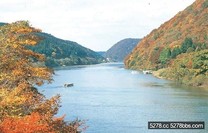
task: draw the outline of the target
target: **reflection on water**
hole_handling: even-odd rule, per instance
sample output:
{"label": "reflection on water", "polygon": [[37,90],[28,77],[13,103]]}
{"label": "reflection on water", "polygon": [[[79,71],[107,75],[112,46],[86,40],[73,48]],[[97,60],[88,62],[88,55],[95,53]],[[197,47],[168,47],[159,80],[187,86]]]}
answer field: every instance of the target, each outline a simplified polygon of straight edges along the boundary
{"label": "reflection on water", "polygon": [[[56,70],[56,76],[54,76],[54,82],[55,83],[43,86],[40,90],[44,90],[44,94],[49,97],[58,93],[62,95],[62,107],[60,110],[58,115],[67,114],[66,119],[71,120],[77,118],[88,120],[87,124],[89,127],[86,133],[126,133],[165,132],[183,132],[188,133],[192,132],[196,133],[200,132],[208,132],[208,127],[204,130],[148,130],[147,125],[148,121],[205,121],[206,126],[208,122],[208,91],[203,89],[178,86],[169,81],[163,80],[156,78],[151,75],[145,75],[139,72],[124,69],[123,64],[113,63],[111,64],[104,64],[89,66],[78,66],[61,68]],[[64,83],[74,83],[74,87],[65,88],[63,87]]]}

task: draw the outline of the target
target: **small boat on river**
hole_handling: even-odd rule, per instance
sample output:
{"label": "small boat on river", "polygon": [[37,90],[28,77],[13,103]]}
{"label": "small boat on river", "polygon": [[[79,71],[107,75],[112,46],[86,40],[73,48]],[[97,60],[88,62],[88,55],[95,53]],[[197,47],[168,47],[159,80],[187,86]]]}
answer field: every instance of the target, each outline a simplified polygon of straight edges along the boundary
{"label": "small boat on river", "polygon": [[65,82],[64,87],[73,87],[75,85],[72,83],[66,83]]}

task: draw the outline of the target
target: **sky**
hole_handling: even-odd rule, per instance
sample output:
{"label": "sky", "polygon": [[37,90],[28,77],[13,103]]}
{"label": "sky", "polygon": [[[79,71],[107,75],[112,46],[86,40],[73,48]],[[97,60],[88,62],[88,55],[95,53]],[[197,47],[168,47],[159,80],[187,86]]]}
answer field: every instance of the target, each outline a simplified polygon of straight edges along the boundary
{"label": "sky", "polygon": [[9,23],[21,20],[28,20],[32,26],[40,29],[44,32],[49,33],[61,39],[74,41],[86,47],[96,51],[106,51],[112,46],[119,41],[126,38],[142,38],[148,34],[154,29],[159,27],[159,26],[173,17],[180,11],[181,11],[194,2],[194,0],[0,0],[0,22],[5,22]]}

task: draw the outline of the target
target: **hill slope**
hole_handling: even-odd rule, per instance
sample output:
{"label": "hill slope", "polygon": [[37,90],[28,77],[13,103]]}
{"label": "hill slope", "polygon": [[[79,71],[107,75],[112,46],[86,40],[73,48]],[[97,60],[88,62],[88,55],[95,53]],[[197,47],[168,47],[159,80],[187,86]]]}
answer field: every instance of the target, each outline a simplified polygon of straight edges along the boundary
{"label": "hill slope", "polygon": [[2,26],[6,24],[7,23],[4,23],[0,22],[0,26]]}
{"label": "hill slope", "polygon": [[[37,45],[33,46],[28,46],[28,48],[38,53],[44,54],[46,57],[46,66],[53,67],[60,66],[79,65],[97,64],[100,63],[105,62],[105,58],[93,51],[78,44],[78,43],[66,40],[63,40],[55,37],[49,34],[40,32],[41,33],[34,33],[42,39]],[[6,24],[7,23],[1,23],[0,21],[0,26],[2,26]]]}
{"label": "hill slope", "polygon": [[[189,78],[188,82],[193,79],[194,80],[200,75],[207,79],[208,75],[207,73],[208,69],[208,53],[206,52],[208,49],[208,0],[196,0],[193,4],[188,7],[183,11],[179,13],[171,19],[163,24],[157,29],[153,30],[150,34],[143,38],[141,42],[136,47],[130,55],[126,58],[125,63],[126,68],[135,69],[148,69],[157,70],[161,68],[170,68],[169,73],[173,73],[176,77],[174,78],[183,82],[183,78]],[[197,59],[194,63],[194,59],[187,61],[192,58],[197,58]],[[190,73],[189,77],[185,77],[188,73]],[[170,78],[170,75],[166,75],[166,78]],[[203,54],[202,57],[198,58],[200,54]],[[196,63],[202,64],[197,66]],[[178,75],[183,75],[179,78]],[[187,72],[180,72],[184,70]]]}
{"label": "hill slope", "polygon": [[105,58],[106,51],[96,51],[96,53],[97,53],[103,57]]}
{"label": "hill slope", "polygon": [[124,59],[133,49],[138,43],[140,40],[141,39],[137,39],[127,38],[129,39],[125,39],[118,42],[114,45],[108,50],[107,50],[106,54],[106,58],[109,58],[110,61],[124,61]]}
{"label": "hill slope", "polygon": [[45,33],[37,33],[37,35],[44,39],[37,45],[29,48],[36,52],[43,54],[45,54],[46,58],[47,58],[46,63],[47,66],[56,67],[54,66],[73,65],[80,65],[95,64],[103,62],[103,60],[106,60],[102,56],[91,50],[82,46],[75,42],[64,40],[57,38],[49,34]]}

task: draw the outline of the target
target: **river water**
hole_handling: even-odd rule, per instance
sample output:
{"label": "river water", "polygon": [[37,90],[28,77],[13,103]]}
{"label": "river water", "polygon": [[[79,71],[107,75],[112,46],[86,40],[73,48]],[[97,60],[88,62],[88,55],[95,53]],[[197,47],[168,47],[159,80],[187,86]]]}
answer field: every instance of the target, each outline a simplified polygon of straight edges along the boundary
{"label": "river water", "polygon": [[[65,67],[55,70],[54,82],[51,84],[42,86],[39,90],[49,97],[59,94],[61,95],[61,106],[58,116],[66,114],[66,120],[72,120],[78,118],[86,121],[86,125],[89,126],[85,132],[88,133],[139,133],[154,132],[159,133],[164,132],[177,133],[175,132],[194,133],[203,133],[208,132],[208,90],[186,87],[177,86],[173,83],[169,81],[156,78],[151,75],[146,75],[140,72],[124,69],[123,64],[121,63],[110,63],[106,64],[102,64],[89,66],[83,66]],[[205,121],[205,129],[200,129],[191,130],[185,129],[173,129],[169,130],[165,129],[152,130],[148,129],[148,121]],[[74,87],[65,88],[63,87],[64,83],[74,83]]]}

